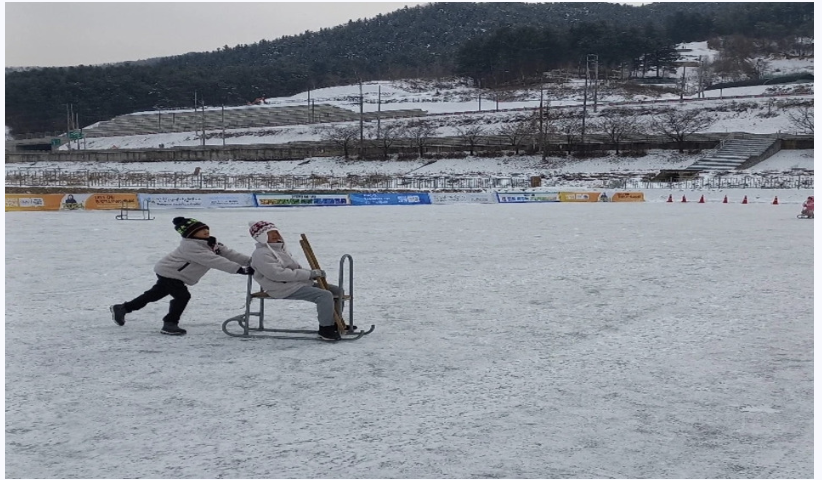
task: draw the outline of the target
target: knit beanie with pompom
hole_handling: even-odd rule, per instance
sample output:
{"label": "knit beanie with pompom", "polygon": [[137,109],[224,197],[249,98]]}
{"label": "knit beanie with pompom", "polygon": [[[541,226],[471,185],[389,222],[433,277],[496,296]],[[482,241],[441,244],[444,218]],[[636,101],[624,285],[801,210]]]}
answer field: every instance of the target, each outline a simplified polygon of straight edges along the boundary
{"label": "knit beanie with pompom", "polygon": [[210,227],[204,223],[192,218],[179,217],[175,217],[172,221],[175,226],[175,230],[184,238],[192,238],[197,231]]}
{"label": "knit beanie with pompom", "polygon": [[270,222],[264,221],[258,221],[256,222],[249,222],[249,233],[252,238],[258,242],[264,244],[268,243],[268,231],[279,231],[276,225]]}

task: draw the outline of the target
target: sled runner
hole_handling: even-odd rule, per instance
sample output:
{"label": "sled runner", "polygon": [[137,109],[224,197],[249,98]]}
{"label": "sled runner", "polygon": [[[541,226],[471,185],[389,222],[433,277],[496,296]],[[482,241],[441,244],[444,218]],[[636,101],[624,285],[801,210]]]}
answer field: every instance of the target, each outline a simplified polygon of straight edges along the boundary
{"label": "sled runner", "polygon": [[[265,300],[276,300],[269,296],[263,291],[253,292],[253,277],[248,275],[245,309],[244,313],[228,319],[223,322],[222,327],[223,332],[230,336],[245,338],[265,338],[322,341],[319,337],[316,329],[299,329],[265,328]],[[339,286],[344,288],[345,295],[340,299],[340,311],[334,310],[335,321],[340,332],[341,341],[350,341],[357,340],[374,331],[375,326],[371,325],[368,330],[353,330],[353,259],[350,255],[346,254],[341,257],[339,267]],[[312,269],[319,269],[318,263],[307,239],[303,233],[300,243]],[[348,325],[344,322],[343,315],[346,300],[348,304]],[[242,331],[230,331],[228,326],[236,322]],[[327,282],[321,277],[317,282],[322,288],[327,289]],[[344,287],[346,263],[348,267],[348,284]],[[257,317],[257,326],[252,325],[251,317]],[[253,311],[254,300],[258,301],[258,309]]]}
{"label": "sled runner", "polygon": [[[149,205],[149,201],[145,200],[138,208],[130,208],[128,202],[124,201],[121,203],[120,214],[115,217],[118,220],[154,220],[154,217],[151,217]],[[142,215],[139,218],[135,216],[129,216],[130,211],[134,213],[138,212]]]}

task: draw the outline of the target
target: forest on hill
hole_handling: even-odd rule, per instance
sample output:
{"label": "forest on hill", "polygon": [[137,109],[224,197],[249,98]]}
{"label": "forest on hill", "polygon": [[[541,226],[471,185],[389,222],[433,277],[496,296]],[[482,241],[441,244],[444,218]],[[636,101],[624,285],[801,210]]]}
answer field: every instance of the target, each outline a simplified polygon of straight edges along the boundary
{"label": "forest on hill", "polygon": [[803,48],[796,38],[813,37],[813,3],[730,3],[708,2],[654,3],[636,7],[617,3],[433,3],[317,31],[203,52],[109,65],[25,69],[6,72],[6,126],[15,134],[60,131],[66,128],[66,108],[70,103],[82,126],[135,111],[193,107],[195,95],[200,105],[243,105],[258,97],[287,96],[308,90],[363,81],[460,76],[471,78],[477,87],[487,88],[526,83],[553,69],[577,70],[587,54],[597,54],[600,68],[656,75],[670,67],[677,58],[676,43],[715,38],[721,43],[747,45],[750,51],[782,53]]}

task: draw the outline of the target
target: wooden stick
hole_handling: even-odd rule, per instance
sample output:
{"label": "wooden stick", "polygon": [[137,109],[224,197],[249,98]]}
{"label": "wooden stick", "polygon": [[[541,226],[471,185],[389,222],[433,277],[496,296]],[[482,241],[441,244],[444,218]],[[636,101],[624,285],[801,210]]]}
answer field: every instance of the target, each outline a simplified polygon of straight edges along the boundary
{"label": "wooden stick", "polygon": [[[318,261],[305,234],[301,234],[300,244],[310,265],[311,269],[321,269]],[[344,335],[348,333],[344,322],[337,310],[335,305],[333,308],[335,323],[340,334]],[[316,279],[321,288],[325,290],[329,290],[327,280],[321,277]]]}

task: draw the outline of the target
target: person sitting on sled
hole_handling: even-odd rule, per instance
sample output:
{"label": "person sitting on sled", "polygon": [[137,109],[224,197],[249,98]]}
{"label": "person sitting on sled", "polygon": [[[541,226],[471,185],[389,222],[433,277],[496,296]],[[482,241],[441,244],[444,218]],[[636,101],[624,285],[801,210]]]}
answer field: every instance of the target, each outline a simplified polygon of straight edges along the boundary
{"label": "person sitting on sled", "polygon": [[804,203],[803,203],[801,215],[809,217],[814,217],[814,197],[810,195]]}
{"label": "person sitting on sled", "polygon": [[249,222],[249,234],[257,243],[251,257],[251,265],[254,270],[253,278],[271,298],[308,301],[316,304],[319,327],[318,334],[322,340],[335,341],[341,338],[335,324],[334,311],[341,312],[341,303],[335,303],[335,297],[341,298],[344,290],[336,285],[328,284],[329,291],[322,289],[314,280],[326,277],[325,271],[318,269],[304,269],[290,254],[276,225],[267,221]]}

